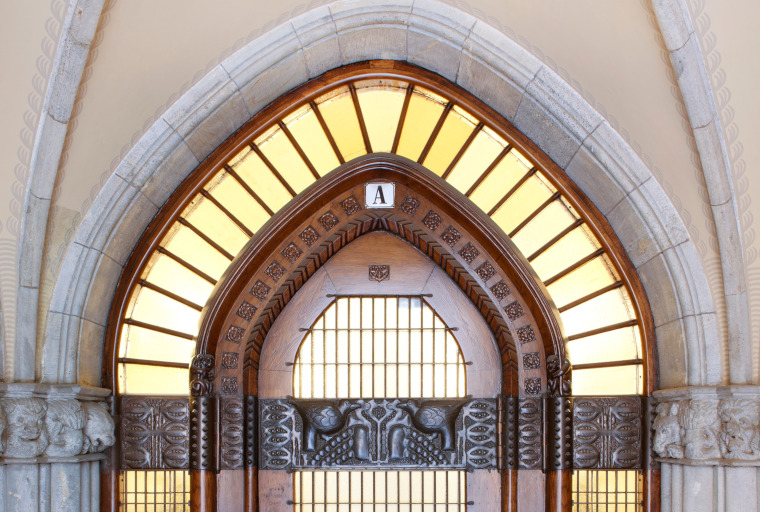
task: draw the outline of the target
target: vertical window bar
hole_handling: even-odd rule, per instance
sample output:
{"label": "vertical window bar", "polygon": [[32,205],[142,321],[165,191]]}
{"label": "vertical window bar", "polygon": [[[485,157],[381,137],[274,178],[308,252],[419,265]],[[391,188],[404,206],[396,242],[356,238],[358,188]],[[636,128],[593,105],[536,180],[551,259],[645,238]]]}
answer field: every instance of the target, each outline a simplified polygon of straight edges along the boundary
{"label": "vertical window bar", "polygon": [[365,147],[367,154],[373,153],[365,122],[363,116],[356,89],[353,83],[349,84],[349,88],[351,95],[353,104],[356,112],[360,127]]}
{"label": "vertical window bar", "polygon": [[397,152],[398,146],[408,110],[409,105],[413,92],[414,88],[413,84],[409,84],[407,88],[403,104],[392,147],[391,152],[395,154]]}
{"label": "vertical window bar", "polygon": [[337,144],[328,127],[317,104],[313,101],[310,101],[309,104],[316,116],[318,121],[330,144],[338,160],[341,165],[345,163],[345,160],[342,155]]}

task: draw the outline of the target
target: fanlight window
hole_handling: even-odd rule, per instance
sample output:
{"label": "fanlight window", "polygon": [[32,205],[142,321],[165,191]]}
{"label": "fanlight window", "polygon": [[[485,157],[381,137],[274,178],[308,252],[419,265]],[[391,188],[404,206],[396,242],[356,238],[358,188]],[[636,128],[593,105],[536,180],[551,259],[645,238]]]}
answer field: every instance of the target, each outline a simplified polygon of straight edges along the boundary
{"label": "fanlight window", "polygon": [[574,368],[574,393],[591,395],[603,381],[607,393],[636,394],[645,390],[640,323],[629,289],[608,250],[559,184],[518,147],[500,127],[490,123],[450,93],[407,80],[389,77],[357,80],[317,92],[299,104],[281,110],[272,121],[251,133],[208,175],[202,187],[178,211],[133,284],[129,306],[123,311],[118,353],[118,388],[121,393],[186,393],[189,360],[200,313],[213,288],[234,257],[267,220],[305,188],[344,162],[372,152],[388,152],[419,162],[460,191],[503,229],[531,264],[560,311],[569,341],[568,349]]}
{"label": "fanlight window", "polygon": [[[460,347],[451,330],[420,296],[397,297],[338,297],[324,312],[307,333],[296,356],[293,375],[293,394],[295,398],[453,398],[466,396],[465,366]],[[295,471],[293,484],[295,512],[371,510],[378,512],[409,512],[416,511],[445,512],[466,510],[466,472],[456,470],[320,471]]]}

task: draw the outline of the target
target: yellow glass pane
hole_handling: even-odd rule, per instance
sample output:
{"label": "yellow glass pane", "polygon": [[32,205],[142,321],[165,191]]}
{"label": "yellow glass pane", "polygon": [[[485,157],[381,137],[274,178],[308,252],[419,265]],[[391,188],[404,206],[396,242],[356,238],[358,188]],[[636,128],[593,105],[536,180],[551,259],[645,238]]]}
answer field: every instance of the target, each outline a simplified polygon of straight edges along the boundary
{"label": "yellow glass pane", "polygon": [[359,156],[366,154],[366,150],[356,112],[351,95],[347,87],[342,87],[323,96],[316,100],[319,109],[345,161],[347,162]]}
{"label": "yellow glass pane", "polygon": [[128,317],[135,320],[157,326],[193,335],[197,332],[200,312],[150,289],[138,286],[133,293],[133,297]]}
{"label": "yellow glass pane", "polygon": [[417,161],[442,113],[447,102],[441,99],[428,94],[416,87],[409,103],[397,151],[398,155]]}
{"label": "yellow glass pane", "polygon": [[164,254],[156,253],[153,258],[143,277],[147,281],[191,301],[200,306],[205,304],[213,288],[212,284]]}
{"label": "yellow glass pane", "polygon": [[339,161],[313,110],[309,106],[305,106],[286,118],[284,122],[321,177],[339,166]]}
{"label": "yellow glass pane", "polygon": [[572,336],[576,334],[630,320],[635,318],[635,313],[631,305],[627,291],[623,287],[607,292],[561,313],[561,318],[567,335]]}
{"label": "yellow glass pane", "polygon": [[570,341],[567,344],[570,360],[573,364],[584,364],[637,359],[641,359],[641,344],[638,326],[632,326]]}
{"label": "yellow glass pane", "polygon": [[251,232],[256,233],[261,226],[271,217],[262,206],[230,175],[225,173],[225,177],[211,189],[208,189],[212,194],[216,200],[220,202],[227,210],[248,228]]}
{"label": "yellow glass pane", "polygon": [[174,232],[171,237],[166,237],[161,245],[187,262],[213,278],[218,280],[230,264],[230,260],[195,233],[188,227],[177,224],[175,224]]}
{"label": "yellow glass pane", "polygon": [[193,355],[196,342],[136,326],[125,324],[122,328],[122,333],[120,345],[120,357],[126,357],[136,359],[189,363]]}
{"label": "yellow glass pane", "polygon": [[381,80],[379,85],[369,85],[377,81],[356,82],[356,86],[359,103],[372,148],[373,152],[391,152],[404,100],[406,89],[399,87],[399,82],[389,83],[381,83],[386,81]]}
{"label": "yellow glass pane", "polygon": [[573,395],[614,395],[641,394],[643,387],[643,373],[642,364],[616,367],[579,370],[573,370]]}
{"label": "yellow glass pane", "polygon": [[273,166],[295,191],[299,193],[315,181],[315,178],[284,132],[278,128],[271,130],[255,141],[255,143]]}
{"label": "yellow glass pane", "polygon": [[494,161],[506,146],[506,142],[491,131],[486,128],[480,131],[464,154],[448,176],[447,181],[461,192],[465,194],[475,182]]}
{"label": "yellow glass pane", "polygon": [[520,186],[510,198],[492,215],[492,219],[508,234],[531,214],[555,192],[555,189],[552,187],[536,173]]}
{"label": "yellow glass pane", "polygon": [[458,107],[454,107],[449,113],[428,154],[423,162],[424,166],[440,176],[444,173],[475,128],[477,123],[470,115]]}
{"label": "yellow glass pane", "polygon": [[513,236],[512,240],[518,247],[525,257],[528,257],[545,244],[560,233],[578,219],[565,205],[561,200],[556,200],[549,205]]}
{"label": "yellow glass pane", "polygon": [[616,282],[618,276],[606,256],[602,255],[586,263],[547,287],[551,297],[557,306],[561,307]]}
{"label": "yellow glass pane", "polygon": [[239,252],[248,240],[246,234],[228,217],[211,202],[199,195],[193,200],[193,204],[185,211],[190,212],[184,216],[189,222],[211,239],[227,251],[234,256]]}
{"label": "yellow glass pane", "polygon": [[515,150],[511,150],[473,192],[469,197],[472,201],[486,213],[490,211],[519,181],[530,169],[530,167],[526,167],[520,158],[517,157]]}
{"label": "yellow glass pane", "polygon": [[573,230],[532,261],[531,265],[538,275],[541,280],[545,281],[562,270],[568,267],[570,262],[578,261],[592,253],[601,247],[596,238],[586,226],[582,225]]}
{"label": "yellow glass pane", "polygon": [[119,394],[163,395],[187,395],[189,391],[189,370],[185,369],[120,363],[118,372]]}
{"label": "yellow glass pane", "polygon": [[264,163],[256,153],[249,149],[243,159],[231,166],[248,185],[265,203],[272,211],[277,211],[290,201],[293,197],[287,189]]}

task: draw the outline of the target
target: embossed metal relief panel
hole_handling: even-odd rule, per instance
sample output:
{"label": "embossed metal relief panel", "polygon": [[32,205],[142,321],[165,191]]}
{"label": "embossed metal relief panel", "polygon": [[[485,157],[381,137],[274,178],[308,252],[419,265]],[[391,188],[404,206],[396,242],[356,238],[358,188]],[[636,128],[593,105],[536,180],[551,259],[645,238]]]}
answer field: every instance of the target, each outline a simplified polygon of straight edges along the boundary
{"label": "embossed metal relief panel", "polygon": [[573,459],[573,468],[613,469],[623,469],[643,468],[642,447],[643,436],[649,434],[643,427],[643,415],[642,398],[637,396],[620,396],[616,397],[575,397],[573,409],[573,436],[574,440]]}
{"label": "embossed metal relief panel", "polygon": [[389,467],[496,468],[498,447],[497,436],[497,399],[427,400],[392,399],[316,400],[283,400],[260,400],[260,469],[292,469],[322,467]]}
{"label": "embossed metal relief panel", "polygon": [[187,469],[189,465],[189,397],[151,397],[127,396],[121,398],[121,469]]}

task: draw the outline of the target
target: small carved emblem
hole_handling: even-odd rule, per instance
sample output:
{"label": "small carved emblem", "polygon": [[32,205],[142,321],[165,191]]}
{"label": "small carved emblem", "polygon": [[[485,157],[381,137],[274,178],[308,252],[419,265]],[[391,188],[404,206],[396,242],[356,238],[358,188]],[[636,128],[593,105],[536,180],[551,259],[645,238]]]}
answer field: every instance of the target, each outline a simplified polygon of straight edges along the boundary
{"label": "small carved emblem", "polygon": [[356,213],[362,209],[355,197],[352,195],[347,198],[340,203],[345,212],[349,216]]}
{"label": "small carved emblem", "polygon": [[523,355],[523,359],[524,369],[528,370],[529,369],[540,369],[540,358],[538,352],[533,352],[531,353],[527,353]]}
{"label": "small carved emblem", "polygon": [[484,283],[493,276],[496,272],[493,266],[487,261],[483,262],[476,270],[476,272],[481,279]]}
{"label": "small carved emblem", "polygon": [[237,377],[222,377],[221,387],[223,392],[227,394],[232,394],[237,393],[238,388],[237,383]]}
{"label": "small carved emblem", "polygon": [[319,233],[311,226],[309,226],[299,234],[299,238],[309,247],[313,245],[320,238]]}
{"label": "small carved emblem", "polygon": [[400,210],[409,215],[412,216],[416,213],[417,210],[420,205],[420,201],[410,195],[407,195],[399,207]]}
{"label": "small carved emblem", "polygon": [[319,222],[326,231],[328,231],[332,228],[339,224],[339,220],[332,211],[328,211],[319,218]]}
{"label": "small carved emblem", "polygon": [[526,378],[524,382],[525,386],[525,390],[527,394],[537,395],[541,393],[541,378]]}
{"label": "small carved emblem", "polygon": [[234,352],[223,352],[222,357],[221,364],[223,368],[228,369],[234,369],[238,368],[238,353]]}
{"label": "small carved emblem", "polygon": [[526,325],[528,326],[521,327],[517,329],[518,340],[521,344],[525,344],[536,340],[535,333],[531,325]]}
{"label": "small carved emblem", "polygon": [[468,242],[459,252],[460,255],[466,262],[471,263],[479,255],[479,251],[477,249],[473,244]]}
{"label": "small carved emblem", "polygon": [[215,359],[213,355],[207,354],[198,354],[192,358],[190,369],[190,385],[191,395],[196,397],[213,394],[213,389],[215,370]]}
{"label": "small carved emblem", "polygon": [[390,278],[390,265],[369,265],[369,280],[374,281],[381,282]]}
{"label": "small carved emblem", "polygon": [[290,263],[295,263],[302,254],[302,251],[291,241],[281,252],[282,256],[286,258]]}
{"label": "small carved emblem", "polygon": [[250,292],[257,298],[260,300],[265,300],[270,290],[270,287],[266,285],[261,281],[257,280]]}
{"label": "small carved emblem", "polygon": [[441,239],[445,242],[451,247],[452,247],[461,239],[462,235],[457,229],[450,225],[441,235]]}
{"label": "small carved emblem", "polygon": [[423,219],[422,223],[432,231],[435,231],[443,221],[442,217],[432,210],[430,210]]}
{"label": "small carved emblem", "polygon": [[244,300],[239,307],[236,314],[240,317],[246,320],[250,321],[253,317],[257,310],[255,306],[251,304]]}
{"label": "small carved emblem", "polygon": [[272,261],[265,271],[265,274],[272,278],[275,282],[279,280],[285,273],[285,268],[276,261]]}
{"label": "small carved emblem", "polygon": [[524,311],[521,305],[518,301],[514,301],[504,307],[504,310],[511,321],[513,321],[520,317],[524,315]]}
{"label": "small carved emblem", "polygon": [[500,300],[507,296],[510,292],[509,288],[505,282],[502,280],[497,283],[491,287],[491,291],[496,298]]}
{"label": "small carved emblem", "polygon": [[230,326],[227,331],[226,338],[229,341],[238,344],[242,342],[244,331],[244,329],[236,326]]}

